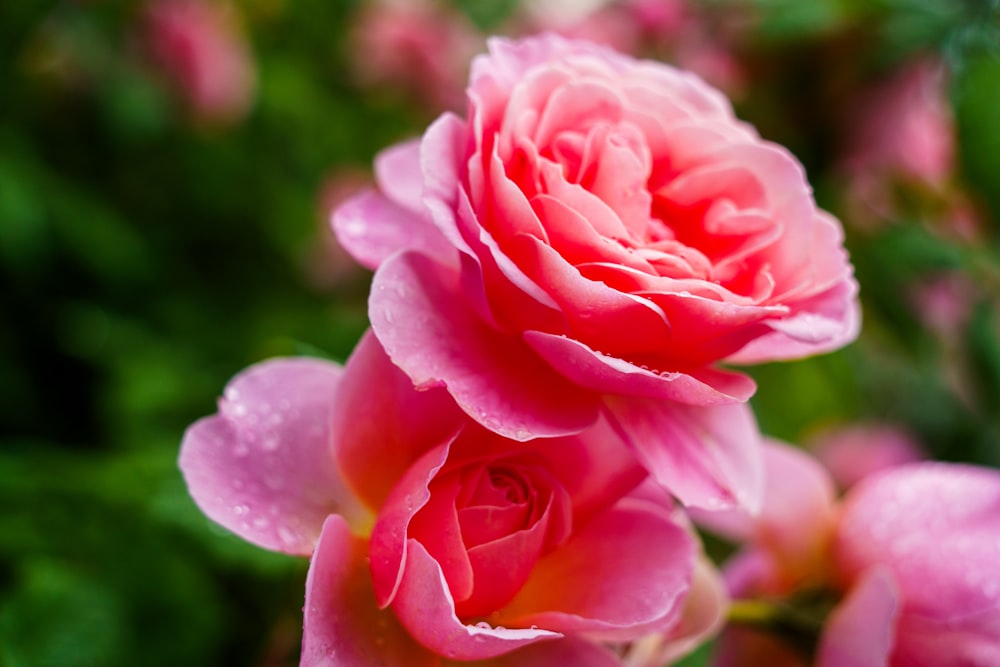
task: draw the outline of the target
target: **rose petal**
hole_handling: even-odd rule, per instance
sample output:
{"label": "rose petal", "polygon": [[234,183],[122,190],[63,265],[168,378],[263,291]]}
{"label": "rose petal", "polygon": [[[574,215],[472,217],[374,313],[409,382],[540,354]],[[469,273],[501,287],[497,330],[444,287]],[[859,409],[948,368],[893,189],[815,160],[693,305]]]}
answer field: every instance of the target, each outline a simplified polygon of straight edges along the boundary
{"label": "rose petal", "polygon": [[219,414],[196,421],[185,433],[179,463],[192,496],[205,515],[254,544],[277,551],[306,555],[312,552],[327,514],[340,513],[356,527],[371,520],[341,478],[331,447],[330,416],[335,392],[343,371],[331,362],[303,358],[270,360],[251,367],[232,378],[219,402]]}
{"label": "rose petal", "polygon": [[668,400],[697,405],[721,404],[746,401],[754,392],[755,384],[748,376],[714,369],[701,369],[692,373],[668,372],[648,369],[618,358],[595,352],[582,343],[563,337],[529,330],[523,335],[527,344],[558,371],[580,386],[610,394],[619,394]]}
{"label": "rose petal", "polygon": [[419,385],[444,384],[463,410],[487,428],[508,437],[523,441],[534,437],[563,435],[579,432],[597,420],[598,395],[572,384],[554,371],[519,339],[490,328],[464,307],[452,277],[443,274],[442,268],[420,255],[403,253],[388,260],[375,276],[370,303],[370,315],[373,328],[392,360]]}
{"label": "rose petal", "polygon": [[[410,467],[398,481],[382,508],[371,535],[371,571],[375,594],[380,608],[389,605],[396,597],[406,564],[408,539],[407,533],[410,522],[414,516],[427,502],[430,497],[428,486],[431,480],[444,464],[448,454],[450,443],[445,443],[429,451]],[[466,565],[465,582],[460,584],[467,589],[471,589],[471,569]],[[453,570],[458,567],[459,563],[451,563]],[[452,535],[452,539],[460,539],[460,535]]]}
{"label": "rose petal", "polygon": [[697,406],[641,398],[608,396],[605,400],[610,419],[656,481],[662,485],[686,505],[712,510],[740,507],[754,513],[760,505],[762,489],[762,462],[760,450],[760,436],[751,408],[745,404]]}
{"label": "rose petal", "polygon": [[799,449],[768,438],[763,449],[764,473],[764,490],[760,510],[754,517],[741,510],[718,512],[693,511],[693,517],[698,523],[730,539],[738,541],[748,540],[763,548],[776,560],[777,574],[783,577],[789,586],[799,585],[802,578],[822,570],[834,524],[835,487],[829,475],[813,457]]}
{"label": "rose petal", "polygon": [[613,508],[595,517],[562,546],[539,560],[531,576],[515,599],[494,616],[502,623],[544,627],[567,633],[585,633],[591,637],[620,640],[634,639],[652,630],[668,627],[679,613],[690,587],[695,554],[694,539],[671,519],[670,513],[649,503],[626,498]]}
{"label": "rose petal", "polygon": [[462,623],[454,613],[454,604],[439,566],[418,541],[410,539],[407,545],[407,558],[397,595],[393,603],[393,609],[402,623],[419,642],[436,653],[457,660],[479,660],[496,657],[537,641],[562,637],[559,633],[541,629],[510,629],[483,622],[467,625]]}
{"label": "rose petal", "polygon": [[835,547],[835,555],[839,570],[848,582],[873,565],[881,564],[890,569],[903,597],[906,611],[946,622],[989,610],[1000,610],[1000,540],[1000,474],[997,470],[964,465],[928,462],[905,465],[864,479],[848,493],[843,503]]}
{"label": "rose petal", "polygon": [[899,594],[890,574],[885,569],[875,568],[864,575],[855,585],[849,594],[828,617],[820,640],[817,656],[817,667],[883,667],[888,664],[889,655],[893,645],[894,627],[900,608]]}
{"label": "rose petal", "polygon": [[447,392],[437,387],[417,392],[409,378],[392,363],[370,330],[364,335],[347,362],[331,412],[333,447],[344,477],[362,500],[370,507],[376,510],[381,507],[393,486],[416,459],[426,451],[454,437],[467,419]]}
{"label": "rose petal", "polygon": [[375,269],[389,256],[400,250],[411,249],[441,258],[451,258],[455,252],[435,227],[429,223],[425,216],[405,208],[379,193],[369,190],[353,197],[339,206],[334,213],[332,219],[333,228],[339,242],[359,263],[370,269]]}
{"label": "rose petal", "polygon": [[326,520],[307,575],[303,625],[303,639],[300,665],[304,667],[369,667],[374,664],[389,667],[437,667],[439,658],[416,643],[399,623],[391,611],[380,610],[376,605],[366,562],[367,544],[353,535],[344,520],[334,515]]}

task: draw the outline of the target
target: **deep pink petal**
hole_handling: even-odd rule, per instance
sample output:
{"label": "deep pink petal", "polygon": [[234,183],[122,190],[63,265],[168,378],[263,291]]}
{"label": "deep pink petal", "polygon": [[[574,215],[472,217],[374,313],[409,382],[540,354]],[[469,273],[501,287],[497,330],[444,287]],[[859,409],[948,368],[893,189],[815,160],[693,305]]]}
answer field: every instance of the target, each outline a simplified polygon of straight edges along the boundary
{"label": "deep pink petal", "polygon": [[315,359],[272,359],[244,370],[230,381],[220,402],[218,414],[199,420],[186,431],[180,455],[180,466],[193,499],[207,516],[254,544],[277,551],[306,555],[312,552],[327,514],[340,513],[356,526],[368,522],[367,513],[342,480],[333,453],[330,429],[331,408],[342,370],[332,363]]}
{"label": "deep pink petal", "polygon": [[475,624],[464,624],[455,614],[453,601],[449,593],[440,567],[418,541],[410,539],[407,546],[407,558],[397,595],[392,607],[402,623],[419,642],[436,653],[457,660],[480,660],[499,656],[531,643],[561,637],[559,633],[541,629],[509,629],[482,622]]}
{"label": "deep pink petal", "polygon": [[372,327],[392,359],[419,387],[443,383],[464,411],[488,429],[517,440],[579,433],[597,419],[598,395],[570,382],[557,373],[517,337],[505,335],[489,327],[465,306],[454,276],[445,273],[442,267],[420,255],[405,253],[393,257],[382,266],[374,279],[370,304]]}
{"label": "deep pink petal", "polygon": [[881,568],[876,568],[865,574],[827,619],[819,644],[817,658],[817,667],[886,667],[893,646],[894,626],[900,610],[899,594],[890,574]]}
{"label": "deep pink petal", "polygon": [[667,628],[679,614],[690,588],[696,549],[692,536],[673,521],[669,512],[645,502],[626,498],[613,508],[595,517],[563,545],[540,560],[528,581],[510,605],[495,615],[500,622],[519,626],[534,625],[568,633],[585,633],[589,636],[620,640],[635,639],[653,630]]}
{"label": "deep pink petal", "polygon": [[[371,535],[371,571],[376,599],[381,607],[391,603],[397,594],[407,561],[408,527],[415,514],[425,505],[430,497],[428,486],[431,480],[444,464],[449,450],[449,444],[444,444],[429,451],[413,464],[398,481],[382,508]],[[471,571],[466,575],[471,581]]]}
{"label": "deep pink petal", "polygon": [[760,436],[752,411],[746,403],[708,406],[683,405],[669,401],[609,396],[605,399],[609,417],[653,477],[686,505],[712,510],[742,507],[755,512],[761,503],[763,469]]}
{"label": "deep pink petal", "polygon": [[527,344],[558,371],[577,384],[603,393],[661,399],[696,405],[708,405],[747,401],[754,391],[756,385],[748,376],[709,368],[701,369],[690,373],[659,371],[642,367],[631,362],[594,351],[582,343],[565,337],[529,330],[523,335]]}
{"label": "deep pink petal", "polygon": [[327,519],[311,562],[306,582],[301,667],[369,667],[376,664],[386,667],[438,667],[438,657],[415,642],[389,610],[382,610],[376,605],[366,562],[367,543],[352,534],[343,519],[334,515]]}
{"label": "deep pink petal", "polygon": [[332,433],[334,450],[344,476],[359,498],[376,511],[380,508],[394,485],[415,460],[426,451],[452,438],[467,420],[448,393],[439,387],[417,391],[408,377],[393,365],[370,330],[363,336],[346,364],[332,411]]}

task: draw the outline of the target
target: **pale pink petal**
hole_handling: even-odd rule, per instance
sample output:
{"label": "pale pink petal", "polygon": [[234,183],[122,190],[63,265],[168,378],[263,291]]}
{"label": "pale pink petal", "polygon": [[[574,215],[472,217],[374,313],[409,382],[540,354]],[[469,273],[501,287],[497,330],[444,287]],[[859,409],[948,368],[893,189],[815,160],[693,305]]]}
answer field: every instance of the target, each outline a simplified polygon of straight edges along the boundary
{"label": "pale pink petal", "polygon": [[631,362],[594,351],[582,343],[565,337],[529,330],[523,335],[527,344],[558,371],[579,385],[602,393],[628,395],[668,400],[697,405],[710,405],[745,401],[753,394],[755,387],[754,381],[745,375],[708,368],[689,373],[662,371],[645,368]]}
{"label": "pale pink petal", "polygon": [[200,420],[186,430],[180,456],[180,466],[193,499],[207,516],[248,541],[268,549],[305,555],[312,552],[327,514],[340,513],[356,526],[369,521],[366,512],[342,480],[333,453],[330,429],[331,409],[342,369],[333,363],[315,359],[293,358],[264,361],[240,373],[228,383],[217,414]]}
{"label": "pale pink petal", "polygon": [[400,206],[416,213],[422,213],[422,200],[424,184],[421,162],[421,139],[412,139],[384,149],[376,156],[374,164],[376,180],[379,190],[389,199]]}
{"label": "pale pink petal", "polygon": [[376,510],[381,507],[390,491],[410,465],[425,452],[452,438],[466,421],[466,417],[458,408],[449,394],[440,387],[417,391],[408,377],[393,365],[370,330],[361,339],[347,362],[331,412],[333,447],[345,479],[368,506]]}
{"label": "pale pink petal", "polygon": [[420,255],[405,253],[388,260],[375,276],[370,303],[370,316],[373,329],[393,361],[419,386],[444,385],[467,414],[487,428],[508,437],[523,441],[534,437],[563,435],[580,432],[596,420],[598,412],[598,395],[566,380],[534,353],[519,337],[507,335],[488,326],[466,307],[456,283],[457,277],[445,273],[442,267]]}
{"label": "pale pink petal", "polygon": [[759,512],[755,516],[740,510],[717,512],[695,511],[693,515],[698,524],[735,541],[750,541],[757,547],[764,549],[775,561],[775,575],[793,586],[820,569],[826,557],[834,520],[835,489],[831,478],[815,459],[800,449],[768,438],[763,449],[764,471],[764,492]]}
{"label": "pale pink petal", "polygon": [[359,263],[370,269],[375,269],[387,258],[397,251],[411,249],[441,258],[448,258],[454,255],[454,251],[441,234],[429,221],[427,214],[407,209],[378,192],[369,190],[356,195],[339,206],[334,213],[332,219],[333,228],[340,243]]}
{"label": "pale pink petal", "polygon": [[455,614],[453,602],[440,567],[418,541],[408,539],[406,564],[392,608],[402,623],[421,644],[444,657],[460,660],[480,660],[499,656],[534,642],[561,637],[559,633],[533,628],[522,629],[493,626],[488,623],[464,624]]}
{"label": "pale pink petal", "polygon": [[376,604],[368,571],[366,542],[354,536],[343,519],[334,515],[326,520],[307,575],[303,625],[301,667],[369,667],[373,665],[388,667],[438,667],[440,658],[416,643],[389,610],[380,610]]}
{"label": "pale pink petal", "polygon": [[1000,498],[1000,470],[963,465],[928,462],[901,466],[863,480],[849,492],[844,501],[837,536],[835,556],[840,572],[849,581],[877,563],[886,566],[893,574],[904,600],[905,612],[949,622],[962,617],[1000,608]]}
{"label": "pale pink petal", "polygon": [[766,322],[773,331],[754,340],[726,359],[728,363],[743,364],[752,364],[760,362],[797,359],[838,349],[855,340],[860,332],[861,322],[861,309],[857,299],[858,287],[854,278],[849,277],[826,292],[805,302],[796,304],[796,312],[787,319],[777,319]]}
{"label": "pale pink petal", "polygon": [[747,404],[703,406],[684,405],[666,401],[627,397],[607,396],[605,401],[610,419],[653,477],[686,505],[714,510],[742,507],[751,512],[756,511],[761,501],[763,475],[760,436],[752,411]]}
{"label": "pale pink petal", "polygon": [[899,594],[890,574],[881,568],[875,568],[864,575],[855,585],[844,600],[838,605],[827,619],[818,648],[817,667],[885,667],[888,663],[889,655],[893,645],[895,623],[900,611]]}
{"label": "pale pink petal", "polygon": [[518,626],[531,625],[569,633],[585,633],[589,636],[620,640],[637,638],[653,630],[668,627],[679,614],[690,588],[696,548],[692,536],[672,520],[670,512],[645,501],[633,501],[626,498],[613,508],[595,517],[562,546],[539,560],[531,576],[515,599],[495,615],[499,622]]}

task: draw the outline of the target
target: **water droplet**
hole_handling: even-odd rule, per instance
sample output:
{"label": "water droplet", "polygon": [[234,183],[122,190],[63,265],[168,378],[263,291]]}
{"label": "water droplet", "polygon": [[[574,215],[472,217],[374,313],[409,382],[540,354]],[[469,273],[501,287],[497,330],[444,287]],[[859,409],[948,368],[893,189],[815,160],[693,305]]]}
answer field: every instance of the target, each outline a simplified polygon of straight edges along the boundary
{"label": "water droplet", "polygon": [[229,401],[235,401],[239,399],[240,393],[236,388],[232,387],[227,387],[224,392],[224,398]]}
{"label": "water droplet", "polygon": [[231,507],[232,513],[238,516],[244,515],[249,512],[249,508],[246,504],[242,504]]}
{"label": "water droplet", "polygon": [[387,310],[385,311],[384,312],[384,318],[386,322],[386,323],[391,324],[393,323],[393,316],[391,311]]}
{"label": "water droplet", "polygon": [[269,522],[267,518],[258,516],[253,519],[252,522],[254,528],[261,529],[268,527]]}
{"label": "water droplet", "polygon": [[267,433],[262,439],[260,444],[262,449],[266,451],[273,451],[277,449],[280,444],[280,440],[275,433]]}
{"label": "water droplet", "polygon": [[283,526],[279,526],[277,532],[278,536],[282,543],[287,546],[292,545],[296,541],[296,537],[294,533],[287,528]]}
{"label": "water droplet", "polygon": [[232,414],[237,417],[242,417],[246,415],[248,411],[246,405],[242,403],[235,403],[232,407]]}

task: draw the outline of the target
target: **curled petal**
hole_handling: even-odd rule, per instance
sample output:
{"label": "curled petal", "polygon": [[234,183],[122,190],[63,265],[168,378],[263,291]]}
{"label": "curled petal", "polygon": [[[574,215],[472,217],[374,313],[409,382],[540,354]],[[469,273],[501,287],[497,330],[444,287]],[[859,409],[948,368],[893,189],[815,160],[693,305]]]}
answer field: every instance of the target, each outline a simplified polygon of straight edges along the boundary
{"label": "curled petal", "polygon": [[507,628],[486,623],[465,624],[455,615],[454,603],[439,565],[416,540],[410,539],[407,546],[407,560],[393,608],[402,623],[419,642],[439,655],[456,660],[481,660],[505,654],[523,646],[544,640],[558,638],[561,634],[547,630]]}
{"label": "curled petal", "polygon": [[375,602],[366,560],[367,543],[352,534],[343,519],[334,515],[326,520],[307,575],[303,625],[301,667],[369,667],[374,664],[389,667],[438,667],[440,658],[416,643],[401,626],[391,611],[379,609]]}
{"label": "curled petal", "polygon": [[327,514],[339,513],[355,525],[363,525],[371,519],[341,478],[332,448],[330,428],[331,405],[343,370],[330,362],[303,358],[269,360],[245,370],[228,383],[217,414],[198,421],[186,431],[180,454],[180,466],[193,499],[207,516],[250,542],[272,550],[305,555],[311,554]]}

